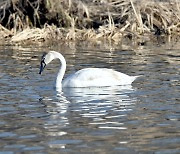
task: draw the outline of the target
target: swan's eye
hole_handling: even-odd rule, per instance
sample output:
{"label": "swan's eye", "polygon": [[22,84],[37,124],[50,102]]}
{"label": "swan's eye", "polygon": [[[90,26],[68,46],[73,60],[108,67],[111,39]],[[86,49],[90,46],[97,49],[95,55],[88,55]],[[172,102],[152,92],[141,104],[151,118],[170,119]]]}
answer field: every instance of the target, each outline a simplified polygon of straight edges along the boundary
{"label": "swan's eye", "polygon": [[47,64],[45,62],[45,58],[43,58],[41,62],[44,64]]}
{"label": "swan's eye", "polygon": [[44,68],[46,66],[45,59],[45,58],[41,61],[41,64]]}
{"label": "swan's eye", "polygon": [[47,58],[43,57],[42,56],[41,65],[46,65],[46,61],[45,63],[46,59]]}

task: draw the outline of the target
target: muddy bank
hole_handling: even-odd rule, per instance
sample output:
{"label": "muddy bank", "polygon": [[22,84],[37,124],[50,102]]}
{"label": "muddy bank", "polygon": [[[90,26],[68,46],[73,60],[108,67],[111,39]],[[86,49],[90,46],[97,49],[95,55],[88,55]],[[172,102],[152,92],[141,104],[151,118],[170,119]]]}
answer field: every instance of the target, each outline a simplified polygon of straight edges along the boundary
{"label": "muddy bank", "polygon": [[180,33],[180,2],[176,0],[157,1],[153,0],[130,0],[126,1],[122,0],[60,0],[8,0],[0,2],[0,38],[12,42],[42,42],[52,40],[100,40],[105,39],[112,40],[116,42],[120,41],[121,39],[125,37],[129,39],[144,37],[150,39],[155,36],[174,36],[178,37]]}

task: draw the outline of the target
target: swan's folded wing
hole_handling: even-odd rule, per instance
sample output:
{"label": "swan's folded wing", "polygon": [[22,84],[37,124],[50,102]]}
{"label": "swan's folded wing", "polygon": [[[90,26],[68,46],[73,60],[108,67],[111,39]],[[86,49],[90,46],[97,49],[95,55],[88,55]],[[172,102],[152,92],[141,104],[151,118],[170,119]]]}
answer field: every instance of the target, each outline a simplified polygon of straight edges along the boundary
{"label": "swan's folded wing", "polygon": [[122,85],[126,84],[130,84],[132,83],[131,79],[132,81],[131,77],[125,74],[115,71],[111,69],[101,68],[88,68],[80,70],[66,78],[63,82],[63,87],[88,87],[99,86],[97,87],[105,86]]}

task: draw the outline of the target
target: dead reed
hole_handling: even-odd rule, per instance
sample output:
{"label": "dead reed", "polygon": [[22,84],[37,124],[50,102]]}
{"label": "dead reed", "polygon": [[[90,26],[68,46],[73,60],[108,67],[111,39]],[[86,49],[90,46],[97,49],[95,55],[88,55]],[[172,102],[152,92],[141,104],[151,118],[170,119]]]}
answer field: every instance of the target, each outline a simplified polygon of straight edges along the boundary
{"label": "dead reed", "polygon": [[151,0],[91,0],[84,0],[24,0],[22,4],[22,0],[12,0],[1,5],[0,12],[0,33],[4,34],[0,36],[7,37],[9,36],[11,42],[36,41],[40,42],[54,39],[55,40],[94,40],[107,39],[119,42],[124,37],[132,38],[135,37],[140,37],[146,35],[174,35],[178,36],[180,33],[180,2],[177,0],[167,0],[163,2],[159,1]]}

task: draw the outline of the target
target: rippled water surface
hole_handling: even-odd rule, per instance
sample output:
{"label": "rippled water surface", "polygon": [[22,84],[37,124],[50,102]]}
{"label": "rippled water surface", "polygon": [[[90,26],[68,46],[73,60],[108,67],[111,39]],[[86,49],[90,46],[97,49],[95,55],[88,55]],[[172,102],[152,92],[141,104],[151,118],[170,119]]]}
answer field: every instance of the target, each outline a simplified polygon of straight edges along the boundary
{"label": "rippled water surface", "polygon": [[63,54],[67,60],[67,67],[66,76],[80,69],[88,67],[105,67],[114,69],[130,75],[144,75],[139,78],[130,86],[122,86],[99,88],[87,88],[63,89],[63,92],[58,92],[54,87],[54,83],[59,64],[57,60],[48,65],[42,75],[38,75],[40,58],[45,49],[49,51],[48,47],[24,47],[0,46],[0,153],[6,154],[21,153],[158,153],[180,153],[180,103],[180,48],[175,48],[170,45],[151,45],[132,49],[122,46],[116,49],[103,49],[98,46],[87,47],[81,45],[70,47],[52,47],[51,49],[57,50]]}

